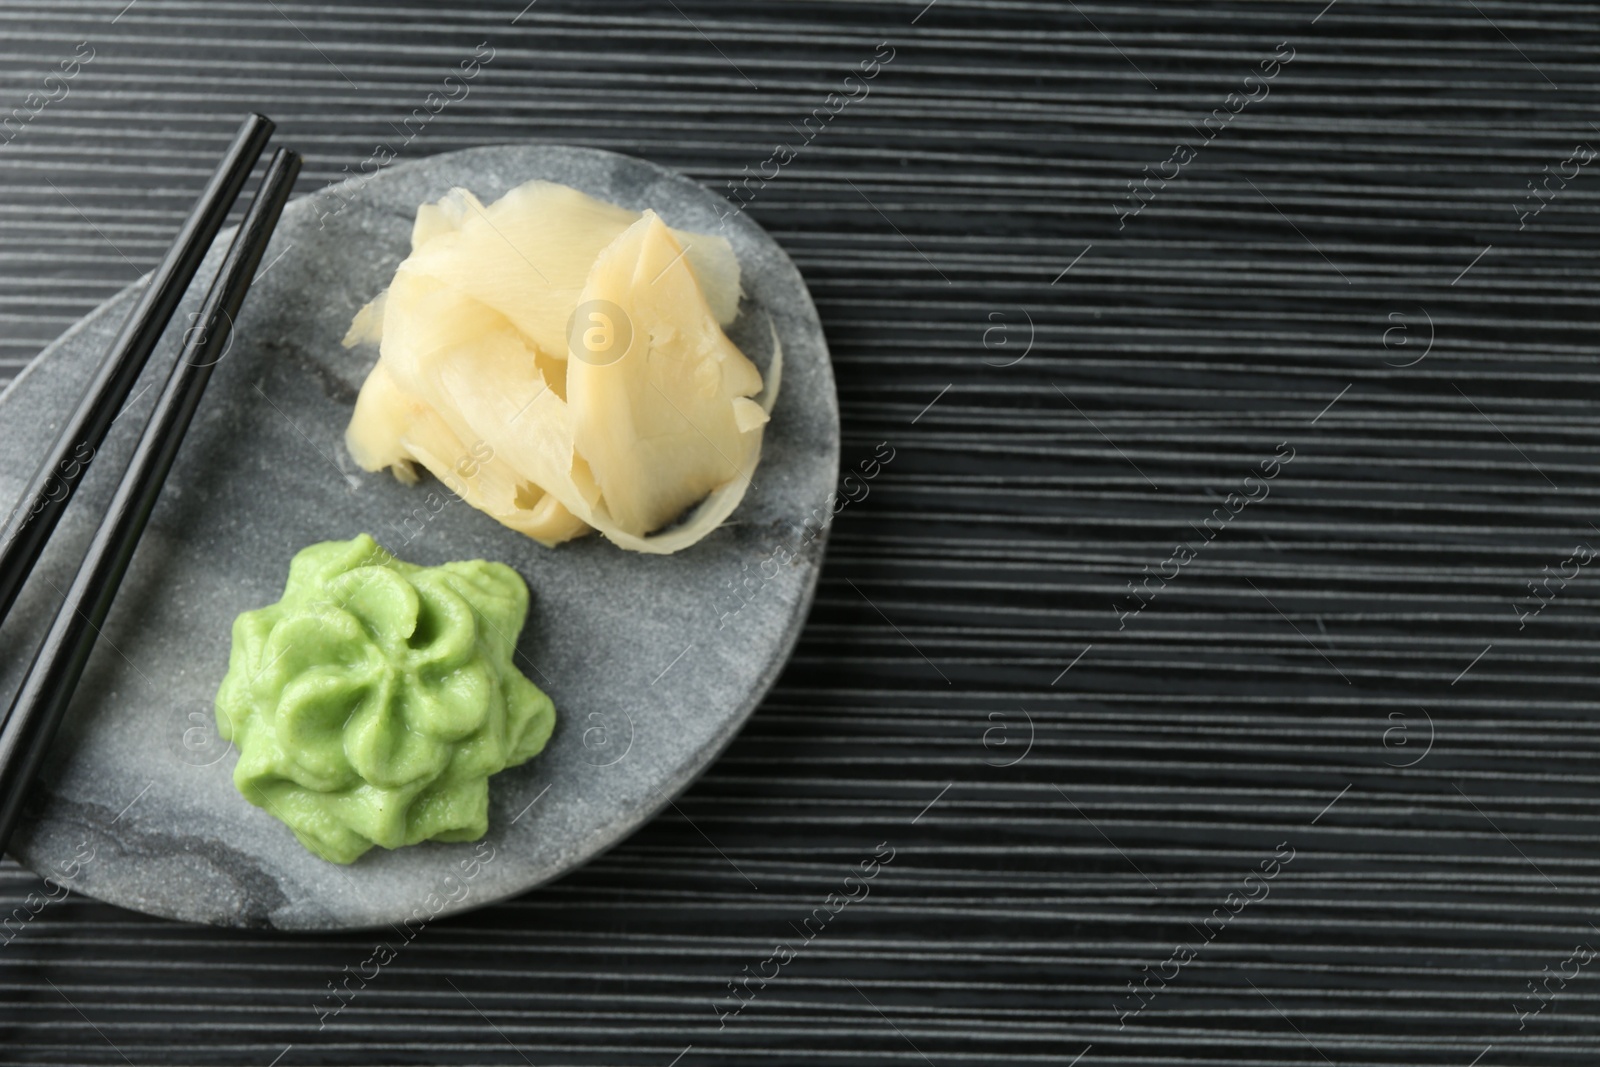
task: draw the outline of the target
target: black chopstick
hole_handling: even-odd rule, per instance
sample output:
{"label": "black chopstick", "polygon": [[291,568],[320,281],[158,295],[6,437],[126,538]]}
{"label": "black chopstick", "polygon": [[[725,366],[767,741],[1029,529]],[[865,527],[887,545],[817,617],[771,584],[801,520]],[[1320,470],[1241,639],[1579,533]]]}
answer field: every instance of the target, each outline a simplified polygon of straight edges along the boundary
{"label": "black chopstick", "polygon": [[32,783],[55,736],[145,526],[220,353],[225,350],[232,327],[300,168],[300,156],[285,149],[277,150],[206,297],[197,329],[186,331],[186,341],[80,569],[39,648],[0,731],[0,852],[8,845]]}
{"label": "black chopstick", "polygon": [[274,122],[254,113],[245,120],[162,263],[156,270],[105,356],[78,407],[39,466],[17,506],[0,529],[0,622],[4,619],[77,486],[151,354],[273,132]]}

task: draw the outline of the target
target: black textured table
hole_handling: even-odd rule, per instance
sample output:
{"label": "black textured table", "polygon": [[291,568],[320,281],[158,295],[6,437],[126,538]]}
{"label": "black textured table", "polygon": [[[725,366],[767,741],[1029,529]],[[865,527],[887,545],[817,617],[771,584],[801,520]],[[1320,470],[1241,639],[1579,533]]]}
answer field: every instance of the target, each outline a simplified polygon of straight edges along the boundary
{"label": "black textured table", "polygon": [[[737,201],[787,246],[809,281],[830,337],[844,410],[844,464],[876,474],[850,484],[811,621],[791,667],[735,745],[669,814],[581,872],[520,899],[436,924],[383,959],[377,935],[301,938],[186,928],[50,891],[15,865],[1,869],[0,1062],[23,1064],[979,1064],[1593,1064],[1600,1045],[1600,741],[1593,659],[1600,633],[1600,435],[1592,393],[1600,268],[1600,9],[1591,4],[1478,2],[934,3],[314,4],[281,0],[33,0],[0,7],[0,375],[11,375],[78,316],[153,265],[243,111],[263,109],[307,156],[302,192],[357,171],[381,141],[406,159],[493,141],[533,139],[617,149],[681,168]],[[468,92],[437,105],[431,96],[474,53],[488,56]]]}

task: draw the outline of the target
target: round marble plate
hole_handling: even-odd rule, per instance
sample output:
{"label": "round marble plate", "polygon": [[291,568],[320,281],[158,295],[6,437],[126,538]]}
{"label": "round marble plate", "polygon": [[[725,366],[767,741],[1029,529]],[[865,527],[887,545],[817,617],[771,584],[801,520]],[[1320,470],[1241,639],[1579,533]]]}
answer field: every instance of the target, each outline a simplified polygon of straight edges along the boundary
{"label": "round marble plate", "polygon": [[[771,686],[798,636],[815,587],[838,462],[838,407],[823,331],[803,280],[787,256],[758,226],[685,176],[637,159],[576,147],[507,144],[400,163],[290,203],[122,588],[12,851],[28,867],[98,899],[161,916],[226,925],[324,931],[390,924],[404,930],[521,892],[575,868],[638,828],[709,765]],[[743,268],[744,306],[730,334],[765,371],[771,357],[770,320],[784,347],[782,387],[753,487],[730,522],[691,549],[665,558],[624,552],[595,536],[547,550],[462,504],[430,477],[414,488],[358,469],[346,453],[341,436],[375,351],[339,345],[353,313],[382,289],[407,250],[415,206],[462,185],[486,200],[530,178],[552,179],[633,208],[653,207],[674,227],[727,235]],[[426,564],[477,557],[507,562],[528,580],[532,602],[518,663],[554,699],[560,719],[543,754],[492,779],[490,829],[483,842],[373,850],[348,868],[324,862],[301,847],[283,824],[240,798],[229,777],[238,754],[216,737],[211,701],[226,668],[233,617],[279,598],[291,556],[305,544],[368,532],[402,558]],[[8,701],[110,495],[157,390],[175,356],[181,328],[172,328],[0,636],[0,697]],[[0,506],[9,509],[129,309],[137,282],[68,331],[0,397]],[[231,233],[219,239],[181,314],[191,315]]]}

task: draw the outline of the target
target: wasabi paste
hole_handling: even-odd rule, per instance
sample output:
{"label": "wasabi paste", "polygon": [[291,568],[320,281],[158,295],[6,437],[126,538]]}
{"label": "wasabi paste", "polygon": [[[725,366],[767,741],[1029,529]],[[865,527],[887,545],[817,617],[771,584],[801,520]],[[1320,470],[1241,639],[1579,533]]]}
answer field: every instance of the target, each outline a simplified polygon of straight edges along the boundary
{"label": "wasabi paste", "polygon": [[478,560],[423,567],[398,560],[365,534],[350,541],[314,544],[295,555],[281,601],[238,616],[233,626],[230,666],[215,700],[219,729],[240,751],[233,782],[246,799],[286,823],[305,847],[324,859],[348,865],[376,844],[391,849],[427,840],[458,842],[479,839],[488,829],[488,777],[540,753],[556,722],[552,702],[513,665],[514,643],[526,618],[529,594],[520,576],[503,564]]}

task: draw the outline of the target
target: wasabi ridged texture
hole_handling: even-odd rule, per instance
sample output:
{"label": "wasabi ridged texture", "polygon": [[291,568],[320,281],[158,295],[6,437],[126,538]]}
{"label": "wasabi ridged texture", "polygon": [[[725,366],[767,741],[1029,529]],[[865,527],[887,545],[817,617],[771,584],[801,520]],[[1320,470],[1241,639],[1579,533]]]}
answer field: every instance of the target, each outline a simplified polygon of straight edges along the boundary
{"label": "wasabi ridged texture", "polygon": [[428,840],[463,842],[481,837],[488,827],[488,777],[540,753],[554,729],[555,711],[549,698],[517,670],[511,657],[528,609],[528,592],[520,576],[503,564],[478,560],[424,567],[399,561],[365,534],[350,541],[314,544],[295,555],[281,601],[238,616],[233,626],[230,666],[215,700],[219,730],[241,752],[233,777],[241,795],[286,823],[305,847],[330,862],[349,864],[376,844],[391,849]]}

